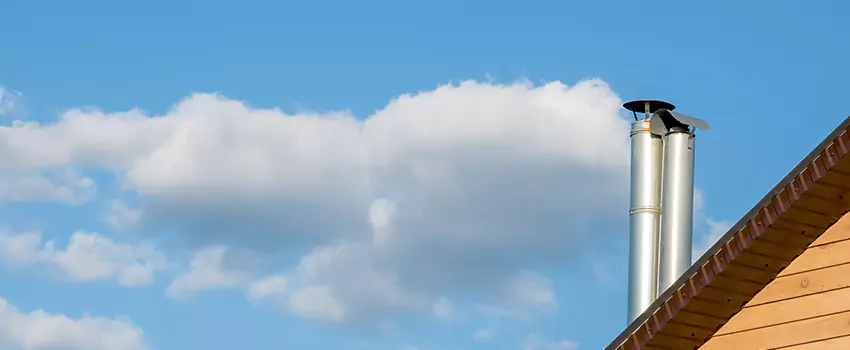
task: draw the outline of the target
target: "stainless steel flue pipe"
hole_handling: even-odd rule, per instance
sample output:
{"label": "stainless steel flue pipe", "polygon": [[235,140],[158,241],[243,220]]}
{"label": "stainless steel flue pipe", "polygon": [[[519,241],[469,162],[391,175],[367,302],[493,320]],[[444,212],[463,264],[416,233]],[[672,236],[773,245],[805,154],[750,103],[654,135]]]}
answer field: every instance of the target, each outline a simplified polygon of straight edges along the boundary
{"label": "stainless steel flue pipe", "polygon": [[[634,112],[636,121],[632,124],[630,133],[631,143],[630,225],[630,249],[628,293],[628,323],[639,317],[657,297],[658,279],[660,216],[661,212],[662,140],[660,135],[653,134],[650,129],[650,115],[658,108],[657,101],[635,101],[623,105]],[[637,116],[637,110],[646,116],[640,120]]]}
{"label": "stainless steel flue pipe", "polygon": [[659,109],[651,118],[650,127],[653,134],[663,135],[664,151],[663,166],[660,264],[660,280],[659,291],[663,292],[673,284],[692,264],[692,247],[694,203],[694,171],[695,129],[708,129],[708,125],[701,120],[665,109]]}
{"label": "stainless steel flue pipe", "polygon": [[664,137],[664,157],[662,210],[661,231],[660,285],[658,290],[663,291],[670,287],[691,265],[693,225],[694,177],[694,138],[687,128],[674,128]]}
{"label": "stainless steel flue pipe", "polygon": [[[624,107],[634,113],[635,121],[631,127],[630,247],[628,301],[628,318],[629,324],[640,316],[657,298],[659,293],[670,287],[691,265],[694,182],[694,130],[699,129],[708,129],[708,125],[701,120],[671,111],[676,107],[666,102],[651,100],[625,102]],[[637,116],[643,113],[643,119]]]}

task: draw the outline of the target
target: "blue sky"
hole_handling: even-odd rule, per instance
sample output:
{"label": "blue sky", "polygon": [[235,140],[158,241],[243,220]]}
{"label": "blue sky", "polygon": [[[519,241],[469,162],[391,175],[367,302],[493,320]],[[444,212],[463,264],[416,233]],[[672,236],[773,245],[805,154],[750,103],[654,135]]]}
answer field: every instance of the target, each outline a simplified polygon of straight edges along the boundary
{"label": "blue sky", "polygon": [[13,349],[540,349],[603,348],[625,325],[627,149],[626,115],[618,107],[624,99],[657,98],[674,102],[680,111],[704,118],[713,128],[698,135],[696,182],[700,197],[694,240],[698,250],[738,219],[848,114],[847,27],[840,24],[849,6],[841,2],[713,2],[709,3],[532,1],[523,4],[494,1],[362,2],[78,1],[10,1],[0,5],[0,134],[4,164],[0,169],[0,299],[0,345]]}

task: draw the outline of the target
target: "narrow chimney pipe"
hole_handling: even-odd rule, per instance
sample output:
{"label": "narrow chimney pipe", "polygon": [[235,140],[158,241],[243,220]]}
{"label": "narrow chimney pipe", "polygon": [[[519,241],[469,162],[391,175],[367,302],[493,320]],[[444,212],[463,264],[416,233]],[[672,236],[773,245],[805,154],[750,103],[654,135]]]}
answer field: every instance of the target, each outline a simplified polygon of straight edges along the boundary
{"label": "narrow chimney pipe", "polygon": [[[644,312],[657,297],[658,288],[660,231],[662,170],[662,137],[652,133],[650,127],[650,115],[660,108],[673,109],[672,105],[659,101],[633,101],[624,104],[624,108],[633,111],[636,120],[631,126],[630,136],[631,140],[630,226],[630,251],[628,293],[628,323],[630,323]],[[645,117],[641,120],[636,113],[643,113]]]}
{"label": "narrow chimney pipe", "polygon": [[661,271],[660,288],[662,292],[671,286],[692,264],[693,205],[694,199],[694,155],[695,137],[686,125],[678,125],[670,128],[664,139],[664,158],[661,233],[661,248],[660,267]]}

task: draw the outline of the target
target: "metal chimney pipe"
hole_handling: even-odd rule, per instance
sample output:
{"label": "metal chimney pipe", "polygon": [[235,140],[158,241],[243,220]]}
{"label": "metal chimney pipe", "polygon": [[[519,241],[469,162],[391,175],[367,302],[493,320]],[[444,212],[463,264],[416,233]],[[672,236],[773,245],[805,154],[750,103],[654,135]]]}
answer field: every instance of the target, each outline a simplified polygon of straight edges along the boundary
{"label": "metal chimney pipe", "polygon": [[[661,101],[641,100],[624,103],[623,107],[633,112],[636,120],[631,126],[630,136],[631,140],[630,226],[630,250],[628,296],[628,322],[630,323],[646,310],[657,297],[658,289],[660,217],[661,213],[662,139],[660,135],[653,134],[650,129],[650,115],[660,108],[673,109],[673,105]],[[639,111],[646,116],[640,120],[637,115]]]}
{"label": "metal chimney pipe", "polygon": [[664,141],[664,155],[663,186],[661,234],[661,279],[660,290],[663,291],[670,287],[691,265],[693,224],[694,170],[694,144],[695,138],[686,127],[675,127],[667,134]]}
{"label": "metal chimney pipe", "polygon": [[664,135],[664,145],[662,197],[660,274],[660,291],[662,292],[671,286],[691,265],[693,222],[695,128],[708,129],[708,125],[700,119],[662,109],[655,112],[651,119],[650,127],[655,135]]}

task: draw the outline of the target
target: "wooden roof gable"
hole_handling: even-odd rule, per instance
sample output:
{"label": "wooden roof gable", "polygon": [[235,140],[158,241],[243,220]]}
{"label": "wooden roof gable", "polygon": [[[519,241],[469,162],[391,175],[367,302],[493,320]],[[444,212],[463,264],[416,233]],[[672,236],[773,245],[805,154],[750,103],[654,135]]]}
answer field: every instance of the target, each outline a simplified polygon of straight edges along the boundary
{"label": "wooden roof gable", "polygon": [[798,256],[850,209],[850,123],[849,117],[837,128],[754,207],[723,236],[640,316],[625,329],[605,350],[664,349],[668,350],[695,349],[702,345],[736,314],[760,291],[772,281]]}

